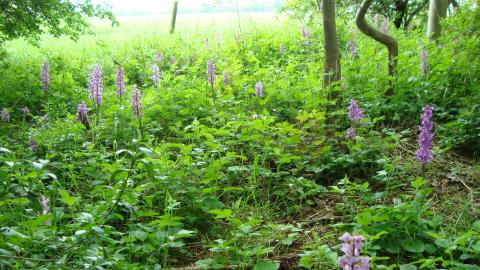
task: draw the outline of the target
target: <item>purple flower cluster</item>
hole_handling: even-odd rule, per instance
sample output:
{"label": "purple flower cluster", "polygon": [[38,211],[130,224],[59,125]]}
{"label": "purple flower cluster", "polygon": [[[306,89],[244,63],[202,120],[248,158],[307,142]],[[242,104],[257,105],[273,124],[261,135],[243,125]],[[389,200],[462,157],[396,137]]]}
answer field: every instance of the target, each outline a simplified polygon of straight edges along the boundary
{"label": "purple flower cluster", "polygon": [[142,117],[143,119],[143,115],[142,113],[143,107],[141,99],[141,95],[140,91],[136,85],[134,85],[132,89],[132,102],[131,107],[132,105],[132,111],[135,116],[141,119]]}
{"label": "purple flower cluster", "polygon": [[152,80],[155,87],[158,86],[161,77],[160,76],[160,71],[159,67],[156,63],[152,65]]}
{"label": "purple flower cluster", "polygon": [[84,124],[88,123],[87,114],[87,107],[85,103],[85,102],[82,101],[78,106],[77,111],[77,120],[83,124],[86,125]]}
{"label": "purple flower cluster", "polygon": [[281,45],[279,49],[280,54],[285,54],[286,48],[284,45]]}
{"label": "purple flower cluster", "polygon": [[[42,193],[39,198],[39,201],[42,208],[42,215],[45,215],[49,213],[49,208],[48,204],[50,199],[46,198]],[[44,224],[47,225],[50,223],[47,221],[45,221]]]}
{"label": "purple flower cluster", "polygon": [[306,40],[310,39],[311,35],[311,33],[309,29],[305,27],[303,27],[301,31],[302,37],[305,41]]}
{"label": "purple flower cluster", "polygon": [[431,162],[433,159],[432,145],[432,141],[434,136],[433,133],[433,128],[434,124],[431,120],[433,115],[432,108],[428,105],[423,108],[422,123],[419,129],[420,132],[418,138],[418,142],[419,148],[416,152],[416,157],[420,162],[424,166]]}
{"label": "purple flower cluster", "polygon": [[351,140],[353,140],[356,136],[356,128],[353,126],[351,126],[351,127],[347,129],[346,134],[346,139]]}
{"label": "purple flower cluster", "polygon": [[40,204],[42,208],[42,214],[44,215],[48,213],[49,212],[49,208],[48,203],[49,203],[49,199],[47,198],[42,194],[41,193],[39,200]]}
{"label": "purple flower cluster", "polygon": [[89,77],[89,81],[88,84],[90,93],[89,98],[92,98],[94,102],[97,107],[101,105],[102,101],[103,87],[102,75],[102,71],[101,66],[97,65],[92,72]]}
{"label": "purple flower cluster", "polygon": [[350,53],[352,58],[355,58],[357,54],[357,51],[356,46],[353,40],[351,38],[348,44],[348,49]]}
{"label": "purple flower cluster", "polygon": [[382,22],[382,31],[386,34],[388,34],[388,20],[389,22],[388,18],[384,18],[384,20]]}
{"label": "purple flower cluster", "polygon": [[45,60],[41,67],[41,72],[40,77],[41,87],[44,92],[47,92],[50,82],[50,66],[48,60]]}
{"label": "purple flower cluster", "polygon": [[210,61],[207,61],[207,66],[206,70],[208,85],[209,83],[212,87],[214,85],[216,76],[216,68],[215,64],[212,60],[208,60]]}
{"label": "purple flower cluster", "polygon": [[356,100],[352,99],[349,104],[348,109],[348,116],[353,125],[346,131],[346,139],[351,140],[355,139],[356,135],[356,129],[355,124],[360,121],[364,118],[364,113],[363,109],[360,108]]}
{"label": "purple flower cluster", "polygon": [[369,265],[370,257],[364,256],[360,256],[360,250],[363,245],[364,237],[354,234],[350,235],[349,233],[345,233],[342,237],[338,238],[343,242],[341,250],[344,254],[344,255],[338,258],[337,264],[344,270],[369,270]]}
{"label": "purple flower cluster", "polygon": [[117,97],[119,97],[123,95],[125,91],[124,71],[121,65],[120,64],[117,68],[116,75],[116,86],[117,90],[116,93]]}
{"label": "purple flower cluster", "polygon": [[260,97],[262,96],[263,92],[263,86],[261,82],[262,81],[258,81],[255,86],[255,96]]}
{"label": "purple flower cluster", "polygon": [[157,52],[155,55],[155,59],[160,65],[161,63],[163,58],[162,54],[158,51]]}
{"label": "purple flower cluster", "polygon": [[423,76],[426,77],[428,72],[427,54],[427,53],[425,49],[426,48],[422,48],[421,55],[421,67]]}
{"label": "purple flower cluster", "polygon": [[9,122],[10,120],[10,114],[6,108],[3,108],[0,112],[0,119],[5,122]]}
{"label": "purple flower cluster", "polygon": [[26,106],[21,109],[21,110],[24,115],[26,115],[30,113],[30,109]]}
{"label": "purple flower cluster", "polygon": [[33,138],[29,138],[29,140],[27,144],[28,146],[31,150],[31,151],[37,153],[39,149],[39,147],[38,142]]}
{"label": "purple flower cluster", "polygon": [[364,111],[360,108],[355,99],[352,99],[349,104],[348,109],[348,117],[349,117],[351,121],[359,121],[364,118]]}
{"label": "purple flower cluster", "polygon": [[171,56],[170,61],[171,64],[174,65],[176,61],[175,56]]}
{"label": "purple flower cluster", "polygon": [[229,73],[227,71],[223,71],[223,82],[224,86],[226,86],[230,84],[230,80]]}

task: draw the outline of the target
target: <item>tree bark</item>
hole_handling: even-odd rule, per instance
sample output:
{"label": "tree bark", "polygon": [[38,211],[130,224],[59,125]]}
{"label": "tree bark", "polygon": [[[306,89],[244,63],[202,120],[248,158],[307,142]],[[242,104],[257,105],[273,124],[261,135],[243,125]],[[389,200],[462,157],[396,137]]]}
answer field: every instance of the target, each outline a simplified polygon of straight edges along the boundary
{"label": "tree bark", "polygon": [[178,8],[178,0],[174,0],[174,2],[172,14],[171,21],[170,34],[173,34],[174,32],[175,27],[176,23],[177,12]]}
{"label": "tree bark", "polygon": [[[388,50],[388,74],[393,77],[395,73],[398,61],[398,44],[395,38],[378,30],[374,28],[366,22],[365,17],[366,13],[370,6],[373,0],[364,0],[359,9],[356,16],[356,24],[360,31],[366,35],[372,38],[378,42],[386,46]],[[394,90],[390,89],[384,94],[392,95]]]}
{"label": "tree bark", "polygon": [[441,27],[440,20],[446,16],[446,13],[448,5],[448,0],[430,0],[428,16],[427,35],[428,36],[430,41],[436,40],[440,35],[441,31]]}
{"label": "tree bark", "polygon": [[394,1],[395,11],[394,24],[397,29],[400,29],[405,20],[403,19],[406,17],[408,10],[408,4],[409,0],[396,0]]}
{"label": "tree bark", "polygon": [[[324,82],[323,84],[325,88],[332,84],[332,83],[341,80],[341,75],[340,56],[336,33],[336,23],[335,18],[336,14],[335,9],[335,0],[323,0],[321,9],[323,12],[323,25],[324,47],[325,56],[324,67]],[[316,2],[320,4],[320,0],[319,0]]]}

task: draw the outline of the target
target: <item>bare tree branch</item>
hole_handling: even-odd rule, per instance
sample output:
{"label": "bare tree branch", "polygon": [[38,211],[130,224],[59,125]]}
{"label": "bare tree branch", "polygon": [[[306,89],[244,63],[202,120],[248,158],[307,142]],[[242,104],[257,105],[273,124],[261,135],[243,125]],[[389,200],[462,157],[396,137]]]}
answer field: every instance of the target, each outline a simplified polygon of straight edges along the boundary
{"label": "bare tree branch", "polygon": [[[356,24],[360,31],[361,31],[366,35],[372,38],[382,44],[386,46],[388,50],[388,74],[393,77],[394,76],[398,61],[398,45],[397,41],[393,37],[378,30],[374,28],[366,22],[365,17],[367,11],[372,4],[372,0],[364,0],[359,9],[356,16]],[[390,89],[384,94],[392,95],[394,90]]]}

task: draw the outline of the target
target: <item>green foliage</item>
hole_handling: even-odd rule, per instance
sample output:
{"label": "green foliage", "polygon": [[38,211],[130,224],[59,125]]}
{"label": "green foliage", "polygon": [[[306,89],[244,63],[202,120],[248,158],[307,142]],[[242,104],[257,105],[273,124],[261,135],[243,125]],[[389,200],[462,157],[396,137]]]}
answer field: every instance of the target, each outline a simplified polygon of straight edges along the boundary
{"label": "green foliage", "polygon": [[[321,89],[322,35],[319,24],[309,24],[313,36],[307,41],[300,39],[300,29],[309,22],[277,21],[260,29],[256,24],[244,25],[238,39],[229,27],[219,32],[220,46],[215,43],[216,32],[186,31],[180,23],[176,31],[185,35],[161,36],[156,25],[130,23],[115,30],[98,27],[97,37],[82,37],[75,43],[65,39],[41,39],[39,49],[20,40],[7,42],[0,59],[0,109],[7,108],[11,115],[11,122],[0,122],[0,268],[81,268],[156,269],[192,265],[208,268],[249,267],[253,269],[277,269],[294,265],[312,269],[335,269],[340,231],[357,231],[366,237],[365,255],[372,256],[371,269],[475,269],[479,264],[479,211],[472,210],[478,186],[470,182],[468,200],[458,196],[465,204],[460,217],[453,208],[442,212],[447,196],[432,188],[449,176],[444,160],[451,149],[462,149],[470,155],[478,155],[478,80],[479,62],[470,60],[478,54],[478,11],[461,9],[445,21],[445,35],[438,44],[426,43],[423,31],[413,31],[408,34],[392,29],[401,44],[398,74],[394,81],[395,93],[389,100],[383,96],[387,80],[384,48],[356,32],[353,23],[345,17],[339,19],[338,30],[342,56],[343,79],[339,85],[340,94],[335,107],[326,100],[330,90]],[[436,125],[435,160],[422,179],[418,177],[420,167],[414,157],[416,127],[419,123],[421,108],[426,104],[433,104]],[[87,86],[88,75],[97,63],[103,67],[104,94],[99,116],[88,97]],[[365,111],[365,118],[356,124],[357,136],[352,140],[345,139],[345,131],[352,125],[347,116],[347,104],[354,97]],[[135,83],[142,92],[144,136],[140,136],[138,119],[131,114],[130,91]],[[40,91],[39,67],[47,57],[50,63],[52,80],[48,94]],[[126,95],[119,99],[115,94],[115,69],[121,63],[126,73]],[[77,104],[84,100],[89,108],[91,127],[88,131],[76,118]],[[156,51],[163,53],[160,85],[155,87],[150,79]],[[213,90],[205,81],[206,60],[213,60],[218,71]],[[429,73],[423,77],[420,67],[420,50],[423,45],[428,52]],[[262,98],[254,96],[254,85],[261,80],[265,88]],[[357,57],[348,54],[347,45],[350,38],[357,44]],[[225,70],[229,73],[231,84],[223,85],[221,75]],[[49,209],[44,213],[40,195],[47,197]],[[38,142],[38,151],[28,145],[30,138]],[[32,112],[24,116],[19,109],[29,106]]]}
{"label": "green foliage", "polygon": [[47,33],[57,37],[63,35],[76,39],[82,34],[87,33],[89,27],[86,17],[91,17],[108,18],[114,24],[118,24],[112,13],[103,7],[93,5],[89,0],[72,2],[64,0],[44,0],[40,1],[24,0],[1,0],[0,5],[0,46],[7,40],[23,37],[33,42],[37,42],[42,34]]}

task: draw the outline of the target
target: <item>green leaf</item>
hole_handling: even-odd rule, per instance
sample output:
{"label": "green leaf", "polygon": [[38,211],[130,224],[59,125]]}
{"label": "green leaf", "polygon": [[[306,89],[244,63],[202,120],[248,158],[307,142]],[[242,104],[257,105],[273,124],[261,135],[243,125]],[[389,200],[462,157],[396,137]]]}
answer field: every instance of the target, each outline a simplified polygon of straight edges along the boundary
{"label": "green leaf", "polygon": [[62,189],[58,191],[61,196],[64,203],[71,207],[74,205],[77,200],[77,198],[73,196],[72,196],[65,190]]}
{"label": "green leaf", "polygon": [[0,152],[5,153],[11,153],[13,152],[8,149],[3,147],[0,147]]}
{"label": "green leaf", "polygon": [[265,126],[262,120],[258,119],[257,119],[252,122],[252,128],[257,130],[261,131],[265,130]]}
{"label": "green leaf", "polygon": [[279,269],[280,265],[280,263],[275,261],[259,261],[254,265],[253,270],[275,270]]}
{"label": "green leaf", "polygon": [[143,241],[147,239],[148,234],[144,231],[141,230],[137,230],[133,232],[132,235],[139,240]]}
{"label": "green leaf", "polygon": [[175,232],[174,239],[174,240],[178,240],[179,239],[189,237],[196,233],[193,231],[181,229],[182,230],[179,230],[176,234]]}
{"label": "green leaf", "polygon": [[415,265],[409,264],[404,264],[399,266],[400,270],[417,270],[417,267]]}
{"label": "green leaf", "polygon": [[412,187],[416,189],[422,186],[426,183],[426,180],[424,178],[420,177],[418,178],[412,182]]}
{"label": "green leaf", "polygon": [[232,213],[233,212],[229,209],[224,209],[222,210],[218,209],[214,209],[207,212],[217,215],[215,217],[215,219],[222,219],[230,217],[230,216]]}
{"label": "green leaf", "polygon": [[147,156],[149,157],[153,157],[154,155],[154,151],[151,150],[143,147],[139,147],[139,151],[143,153]]}
{"label": "green leaf", "polygon": [[130,155],[130,156],[134,156],[134,153],[131,151],[126,149],[123,149],[116,151],[115,154],[118,155],[122,153],[126,153]]}
{"label": "green leaf", "polygon": [[401,240],[401,244],[404,249],[410,252],[415,253],[419,253],[424,251],[425,250],[425,246],[423,242],[417,239],[406,239],[402,241]]}

